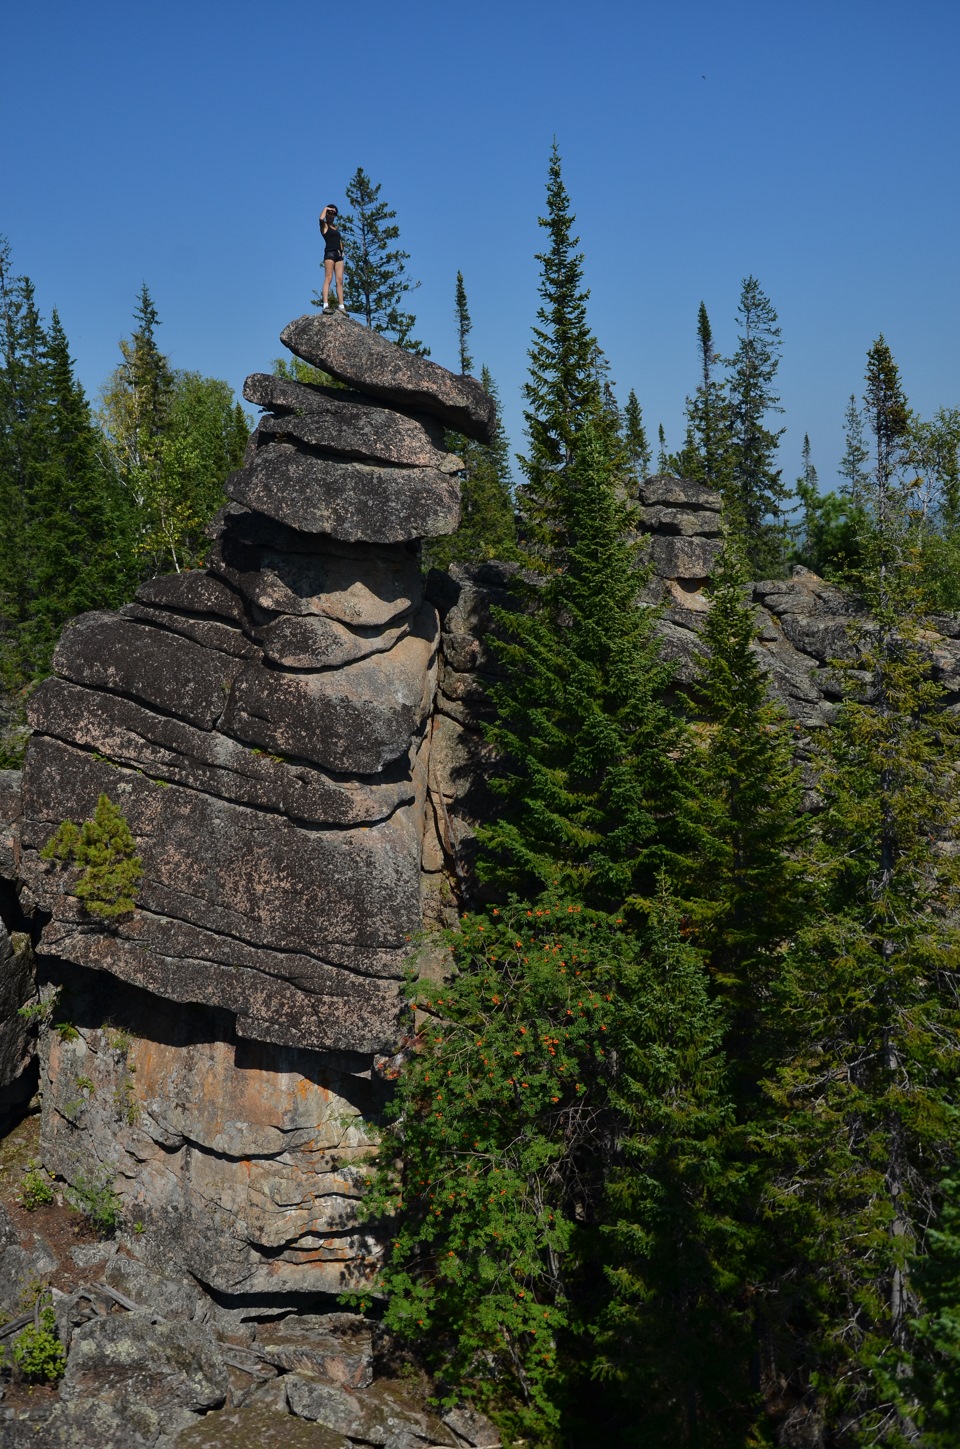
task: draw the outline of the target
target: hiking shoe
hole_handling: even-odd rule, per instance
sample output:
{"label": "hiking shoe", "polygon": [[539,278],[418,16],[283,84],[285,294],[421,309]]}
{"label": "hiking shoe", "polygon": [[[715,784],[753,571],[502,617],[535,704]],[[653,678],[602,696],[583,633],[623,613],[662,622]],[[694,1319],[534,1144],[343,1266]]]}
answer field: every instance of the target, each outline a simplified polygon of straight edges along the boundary
{"label": "hiking shoe", "polygon": [[322,314],[331,314],[333,310],[327,303],[322,306]]}
{"label": "hiking shoe", "polygon": [[341,303],[337,309],[339,312],[346,313],[347,311],[345,305]]}

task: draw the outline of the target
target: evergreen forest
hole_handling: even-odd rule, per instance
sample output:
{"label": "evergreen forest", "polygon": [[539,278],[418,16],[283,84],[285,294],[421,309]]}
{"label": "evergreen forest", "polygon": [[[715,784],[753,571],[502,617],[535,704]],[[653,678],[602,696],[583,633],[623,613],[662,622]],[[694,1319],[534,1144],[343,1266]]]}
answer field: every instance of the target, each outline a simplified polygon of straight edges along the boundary
{"label": "evergreen forest", "polygon": [[[651,442],[635,387],[620,401],[590,315],[575,219],[555,147],[549,162],[537,309],[524,394],[525,435],[516,479],[502,428],[490,446],[449,435],[463,463],[463,520],[457,533],[425,548],[425,565],[453,571],[497,559],[514,563],[512,608],[496,611],[488,733],[498,807],[478,831],[476,867],[444,938],[444,980],[410,980],[411,1037],[401,1056],[366,1215],[391,1231],[377,1310],[453,1403],[466,1397],[495,1418],[508,1444],[659,1449],[960,1445],[960,787],[960,718],[932,663],[933,616],[960,609],[960,406],[919,418],[881,333],[846,404],[839,491],[822,492],[808,438],[799,479],[782,477],[779,317],[755,276],[742,281],[732,356],[720,357],[705,306],[690,321],[693,370],[680,446]],[[80,610],[117,607],[149,575],[200,566],[226,474],[240,464],[250,423],[224,382],[172,369],[156,338],[160,320],[146,285],[96,407],[83,396],[57,312],[45,323],[6,246],[0,252],[0,648],[9,764],[24,699],[46,672],[62,624]],[[693,480],[719,493],[725,525],[693,688],[680,691],[660,648],[637,515],[637,487],[653,471]],[[747,581],[785,577],[798,564],[833,582],[852,598],[849,648],[837,662],[835,719],[798,762],[794,726],[769,692]],[[394,213],[362,169],[348,187],[346,305],[366,324],[419,353],[408,263]],[[473,357],[467,287],[458,272],[451,294],[459,364],[497,396],[491,372]],[[301,381],[325,380],[299,362],[276,366]]]}

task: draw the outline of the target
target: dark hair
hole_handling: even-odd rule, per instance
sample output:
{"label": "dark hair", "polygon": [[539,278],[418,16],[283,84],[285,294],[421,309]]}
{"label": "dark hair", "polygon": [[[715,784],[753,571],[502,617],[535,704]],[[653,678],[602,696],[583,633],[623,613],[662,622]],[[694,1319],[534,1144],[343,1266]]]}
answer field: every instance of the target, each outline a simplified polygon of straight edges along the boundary
{"label": "dark hair", "polygon": [[333,212],[334,214],[338,214],[338,208],[333,204],[328,204],[326,208],[325,208],[327,212]]}

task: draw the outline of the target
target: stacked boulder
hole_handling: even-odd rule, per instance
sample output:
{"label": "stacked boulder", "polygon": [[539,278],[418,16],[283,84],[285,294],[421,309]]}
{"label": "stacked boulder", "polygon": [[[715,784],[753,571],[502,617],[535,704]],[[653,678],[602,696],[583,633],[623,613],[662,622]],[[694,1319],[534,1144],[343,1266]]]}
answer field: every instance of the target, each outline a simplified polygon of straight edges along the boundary
{"label": "stacked boulder", "polygon": [[[423,600],[419,540],[453,531],[459,519],[459,460],[444,449],[444,424],[482,440],[490,437],[493,404],[478,384],[409,354],[341,315],[301,317],[281,335],[291,350],[348,387],[314,386],[262,374],[248,378],[244,396],[268,410],[252,438],[245,465],[227,481],[229,499],[204,569],[152,580],[121,612],[83,615],[66,630],[54,659],[55,674],[34,697],[23,793],[20,875],[50,918],[40,948],[82,966],[97,968],[173,1001],[212,1004],[236,1013],[239,1034],[288,1046],[378,1052],[393,1046],[406,942],[420,925],[420,855],[426,779],[422,747],[433,702],[439,629],[435,608]],[[60,820],[90,817],[101,791],[119,804],[138,842],[145,872],[133,914],[108,932],[83,913],[61,872],[38,855]]]}
{"label": "stacked boulder", "polygon": [[[380,1075],[401,1032],[404,968],[422,919],[422,870],[439,631],[437,611],[424,597],[419,540],[453,531],[459,519],[459,459],[445,449],[445,427],[484,441],[492,434],[493,404],[479,384],[405,352],[344,316],[299,318],[281,335],[291,350],[334,380],[322,385],[257,374],[246,381],[245,396],[265,409],[241,470],[231,475],[205,568],[150,581],[120,613],[88,613],[66,629],[56,652],[53,675],[33,696],[17,852],[22,904],[35,912],[44,1012],[41,1061],[43,1163],[64,1180],[114,1183],[127,1220],[141,1225],[132,1247],[144,1262],[202,1284],[228,1308],[267,1300],[315,1304],[365,1276],[377,1250],[355,1215],[383,1094]],[[133,912],[107,923],[89,914],[75,897],[76,869],[42,859],[41,850],[63,819],[91,819],[101,793],[119,806],[135,838],[143,869]]]}

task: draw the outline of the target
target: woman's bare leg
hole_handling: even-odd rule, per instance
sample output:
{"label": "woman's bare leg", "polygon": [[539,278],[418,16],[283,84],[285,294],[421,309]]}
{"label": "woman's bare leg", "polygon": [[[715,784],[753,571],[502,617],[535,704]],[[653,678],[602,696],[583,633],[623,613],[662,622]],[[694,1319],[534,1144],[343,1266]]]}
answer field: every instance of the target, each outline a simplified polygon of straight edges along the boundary
{"label": "woman's bare leg", "polygon": [[322,304],[325,309],[328,305],[328,300],[329,290],[334,272],[334,261],[331,259],[324,259],[324,279],[322,289]]}
{"label": "woman's bare leg", "polygon": [[343,260],[339,260],[334,263],[336,278],[336,287],[338,303],[344,307],[344,290],[343,286],[344,264]]}

